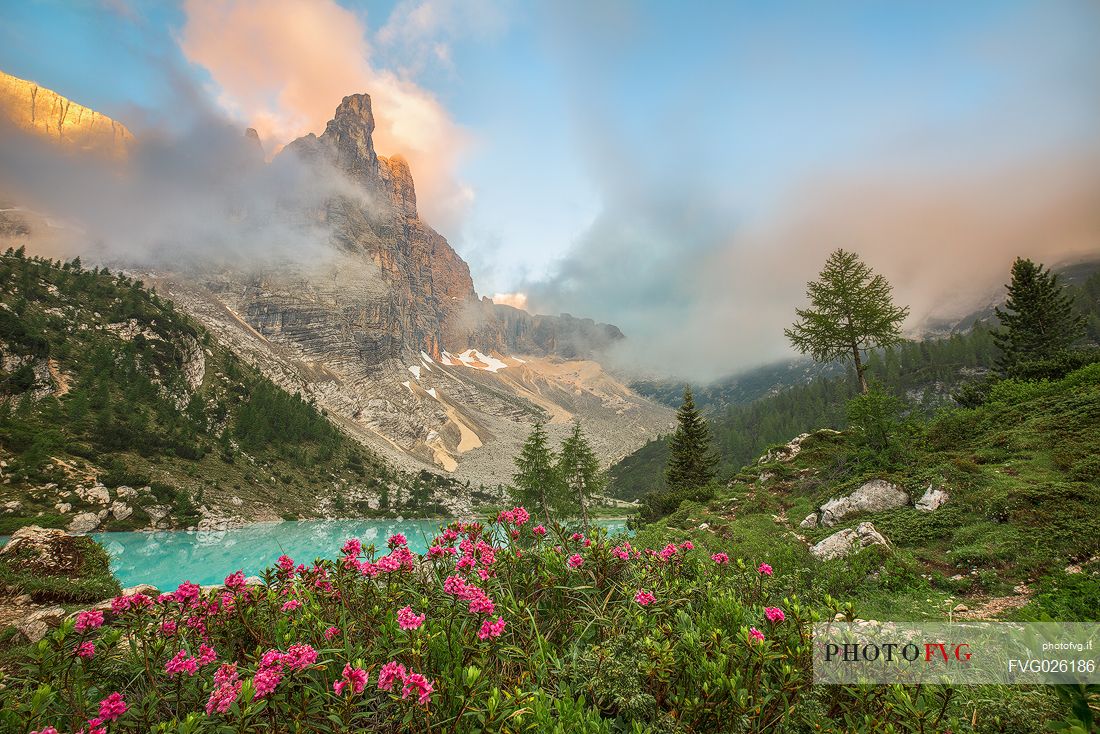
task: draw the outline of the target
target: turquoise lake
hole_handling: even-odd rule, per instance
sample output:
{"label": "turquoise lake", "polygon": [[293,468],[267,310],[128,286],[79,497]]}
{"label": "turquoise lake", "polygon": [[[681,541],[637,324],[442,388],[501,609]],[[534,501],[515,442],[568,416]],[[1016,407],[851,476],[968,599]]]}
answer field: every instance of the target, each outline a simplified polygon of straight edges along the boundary
{"label": "turquoise lake", "polygon": [[[240,569],[247,575],[257,575],[284,553],[297,562],[309,563],[318,558],[338,558],[343,541],[353,537],[359,538],[365,547],[372,544],[383,549],[388,536],[402,532],[409,540],[410,550],[423,554],[445,520],[429,520],[316,520],[253,524],[242,528],[223,531],[112,532],[91,535],[111,554],[112,571],[124,587],[146,582],[163,590],[173,590],[185,580],[204,585],[221,583],[228,574]],[[602,520],[595,523],[613,533],[624,532],[626,523],[621,520]]]}

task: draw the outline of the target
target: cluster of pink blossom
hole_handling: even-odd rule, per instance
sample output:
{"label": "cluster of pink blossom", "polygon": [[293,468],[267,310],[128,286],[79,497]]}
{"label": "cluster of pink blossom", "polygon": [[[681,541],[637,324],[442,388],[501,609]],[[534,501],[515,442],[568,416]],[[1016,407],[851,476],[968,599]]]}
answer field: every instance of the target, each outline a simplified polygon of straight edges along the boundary
{"label": "cluster of pink blossom", "polygon": [[749,642],[762,642],[765,640],[765,636],[756,627],[751,627],[749,631]]}
{"label": "cluster of pink blossom", "polygon": [[503,510],[498,514],[497,523],[502,524],[508,523],[513,525],[518,528],[526,524],[530,518],[528,511],[522,507],[516,507],[511,510]]}
{"label": "cluster of pink blossom", "polygon": [[290,647],[286,653],[276,650],[269,650],[262,657],[258,668],[253,678],[253,686],[255,690],[254,699],[262,698],[272,692],[281,681],[287,669],[294,670],[303,670],[316,663],[318,655],[315,649],[308,645],[298,644]]}
{"label": "cluster of pink blossom", "polygon": [[283,604],[280,611],[286,612],[290,612],[296,610],[302,606],[302,602],[297,599],[290,599]]}
{"label": "cluster of pink blossom", "polygon": [[761,563],[758,568],[758,572],[762,575],[771,576],[773,575],[773,569],[769,564],[765,563]]}
{"label": "cluster of pink blossom", "polygon": [[398,611],[397,616],[399,627],[403,630],[411,630],[419,628],[426,619],[426,612],[418,615],[412,610],[411,606],[407,606]]}
{"label": "cluster of pink blossom", "polygon": [[469,584],[460,575],[450,575],[444,581],[444,591],[458,598],[469,602],[469,612],[474,613],[492,614],[495,608],[494,604],[483,589],[473,584]]}
{"label": "cluster of pink blossom", "polygon": [[729,562],[729,556],[723,552],[719,552],[712,555],[711,558],[714,563],[720,565],[727,565]]}
{"label": "cluster of pink blossom", "polygon": [[153,600],[147,595],[140,593],[136,593],[131,595],[121,595],[112,599],[111,604],[111,610],[114,615],[121,615],[132,610],[143,609],[152,606]]}
{"label": "cluster of pink blossom", "polygon": [[478,634],[479,639],[484,640],[491,638],[499,637],[503,633],[506,623],[502,617],[498,616],[496,622],[489,619],[485,619],[482,624]]}
{"label": "cluster of pink blossom", "polygon": [[214,711],[224,714],[229,710],[239,695],[242,685],[236,665],[231,663],[225,663],[215,672],[214,679],[215,686],[206,705],[206,715],[213,715]]}
{"label": "cluster of pink blossom", "polygon": [[79,644],[74,650],[74,654],[78,657],[85,659],[89,659],[93,657],[95,653],[95,646],[93,642],[89,641],[86,641]]}
{"label": "cluster of pink blossom", "polygon": [[106,730],[105,725],[118,719],[129,709],[120,693],[115,692],[100,701],[98,716],[88,721],[88,734],[105,734]]}
{"label": "cluster of pink blossom", "polygon": [[76,618],[75,627],[76,631],[82,633],[86,631],[98,628],[104,623],[104,615],[102,610],[87,610],[79,613]]}
{"label": "cluster of pink blossom", "polygon": [[341,679],[333,683],[333,689],[338,696],[343,695],[344,689],[349,689],[352,694],[356,694],[362,693],[368,683],[369,677],[368,673],[362,669],[354,667],[346,663],[343,669]]}
{"label": "cluster of pink blossom", "polygon": [[335,637],[340,634],[341,630],[335,626],[330,626],[324,631],[323,635],[326,641],[330,641]]}
{"label": "cluster of pink blossom", "polygon": [[576,569],[580,568],[583,564],[583,558],[578,554],[572,554],[567,560],[567,565],[572,569]]}
{"label": "cluster of pink blossom", "polygon": [[765,615],[769,622],[774,623],[778,623],[785,620],[785,615],[782,609],[775,607],[766,607],[764,611]]}
{"label": "cluster of pink blossom", "polygon": [[407,546],[408,542],[406,536],[400,533],[396,533],[388,538],[387,543],[388,547],[392,549],[403,546]]}
{"label": "cluster of pink blossom", "polygon": [[224,580],[224,587],[232,591],[243,591],[246,587],[246,578],[242,570],[239,570],[227,576]]}
{"label": "cluster of pink blossom", "polygon": [[647,606],[656,601],[656,597],[651,593],[640,589],[635,595],[634,599],[640,606]]}
{"label": "cluster of pink blossom", "polygon": [[534,535],[540,538],[544,537],[548,531],[541,523],[532,529]]}
{"label": "cluster of pink blossom", "polygon": [[184,649],[179,650],[174,657],[165,664],[165,669],[169,676],[173,676],[185,673],[189,676],[193,676],[197,672],[198,668],[216,661],[217,655],[214,649],[205,644],[200,644],[198,657],[192,657],[188,651]]}
{"label": "cluster of pink blossom", "polygon": [[394,660],[383,665],[379,673],[378,687],[380,690],[391,691],[396,683],[402,683],[402,698],[406,699],[415,692],[418,696],[418,702],[422,705],[427,704],[434,689],[434,684],[421,674],[408,672],[405,667]]}

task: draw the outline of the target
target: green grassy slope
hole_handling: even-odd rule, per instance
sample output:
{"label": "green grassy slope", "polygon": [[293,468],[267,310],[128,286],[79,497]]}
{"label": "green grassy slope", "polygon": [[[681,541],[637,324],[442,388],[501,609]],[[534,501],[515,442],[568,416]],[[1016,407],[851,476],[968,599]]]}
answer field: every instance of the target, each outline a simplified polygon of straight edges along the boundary
{"label": "green grassy slope", "polygon": [[313,406],[279,388],[219,345],[204,329],[133,279],[72,263],[54,263],[10,251],[0,259],[0,466],[2,472],[0,534],[26,523],[63,527],[79,512],[104,508],[86,493],[98,481],[108,488],[111,500],[122,499],[135,510],[125,519],[105,518],[106,530],[148,527],[151,513],[168,512],[167,523],[181,528],[197,524],[200,504],[248,519],[317,516],[322,513],[351,515],[378,514],[418,505],[421,512],[432,513],[429,486],[436,481],[396,473],[373,454],[338,430]]}
{"label": "green grassy slope", "polygon": [[[747,403],[731,404],[711,411],[708,416],[721,461],[720,477],[732,477],[741,467],[763,453],[769,445],[784,442],[801,433],[827,427],[841,430],[847,425],[844,404],[857,393],[853,374],[842,376],[823,376]],[[889,391],[905,400],[911,412],[926,415],[951,402],[951,392],[993,367],[997,355],[988,327],[980,324],[965,334],[905,344],[868,355],[869,374]],[[663,469],[667,459],[667,439],[663,437],[651,441],[610,468],[609,495],[624,499],[636,499],[651,491],[664,489]],[[1100,345],[1100,272],[1086,278],[1082,275],[1070,289],[1088,324],[1085,340]]]}
{"label": "green grassy slope", "polygon": [[[792,461],[746,466],[713,500],[704,503],[684,502],[675,513],[641,530],[640,541],[659,537],[671,527],[690,531],[697,543],[751,557],[773,557],[790,577],[791,588],[853,600],[858,615],[899,619],[942,617],[961,599],[972,605],[995,597],[1009,600],[1004,610],[1029,602],[1019,614],[1067,619],[1093,619],[1100,606],[1100,530],[1095,509],[1100,505],[1100,364],[1094,364],[1056,382],[1002,382],[984,407],[944,411],[927,423],[911,423],[896,435],[894,458],[883,463],[868,457],[851,435],[820,432],[803,441],[803,450]],[[874,477],[890,480],[907,490],[915,501],[931,483],[950,492],[950,502],[931,514],[910,507],[852,517],[833,528],[806,530],[797,527],[802,519],[824,501],[848,493]],[[871,549],[845,560],[820,563],[808,553],[808,544],[863,521],[871,521],[891,542],[890,550]]]}

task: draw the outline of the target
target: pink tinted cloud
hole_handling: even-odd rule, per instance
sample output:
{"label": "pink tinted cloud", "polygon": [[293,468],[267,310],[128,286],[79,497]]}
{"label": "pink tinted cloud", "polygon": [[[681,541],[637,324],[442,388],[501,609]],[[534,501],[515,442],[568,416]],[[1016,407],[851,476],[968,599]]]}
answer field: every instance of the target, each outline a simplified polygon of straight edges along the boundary
{"label": "pink tinted cloud", "polygon": [[376,123],[374,141],[381,155],[402,155],[409,161],[416,183],[421,216],[444,231],[456,227],[474,194],[456,179],[455,167],[469,140],[434,96],[414,83],[372,63],[366,23],[362,17],[330,0],[185,0],[186,22],[177,40],[188,60],[204,68],[213,79],[219,103],[243,124],[257,129],[268,151],[276,150],[295,138],[310,132],[321,133],[343,96],[364,91],[371,95]]}

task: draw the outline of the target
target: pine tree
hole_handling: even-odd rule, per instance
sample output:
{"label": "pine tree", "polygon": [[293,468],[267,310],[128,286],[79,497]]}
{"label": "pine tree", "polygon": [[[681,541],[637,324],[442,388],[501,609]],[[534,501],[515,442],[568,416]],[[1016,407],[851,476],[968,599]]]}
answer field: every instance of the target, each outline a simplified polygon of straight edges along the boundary
{"label": "pine tree", "polygon": [[996,308],[996,314],[1003,328],[993,334],[994,342],[1002,354],[997,363],[1002,372],[1006,372],[1019,363],[1051,356],[1069,347],[1084,334],[1085,326],[1084,318],[1074,310],[1072,298],[1059,283],[1057,275],[1028,259],[1017,258],[1013,263],[1011,283],[1006,286],[1008,293],[1004,310]]}
{"label": "pine tree", "polygon": [[682,404],[677,414],[678,426],[669,443],[669,454],[666,470],[667,483],[670,489],[675,490],[703,487],[711,482],[715,476],[718,457],[712,450],[710,430],[705,420],[696,408],[690,387],[685,387]]}
{"label": "pine tree", "polygon": [[812,303],[809,309],[795,309],[799,320],[784,332],[795,348],[804,354],[810,353],[816,361],[825,362],[851,357],[862,393],[868,390],[862,354],[868,350],[901,343],[900,325],[909,313],[908,307],[897,307],[892,303],[892,286],[880,275],[875,274],[856,254],[839,249],[830,254],[817,281],[807,283],[807,296]]}
{"label": "pine tree", "polygon": [[579,506],[586,531],[589,525],[588,505],[593,496],[600,493],[605,485],[605,478],[601,470],[600,463],[583,433],[579,421],[574,421],[573,429],[569,437],[563,442],[558,463],[558,472],[571,499],[575,498]]}
{"label": "pine tree", "polygon": [[551,512],[559,513],[563,508],[564,487],[556,465],[556,456],[549,446],[548,438],[543,421],[537,421],[515,461],[517,471],[513,478],[514,489],[512,494],[515,501],[531,510],[536,515],[540,514],[549,525]]}

